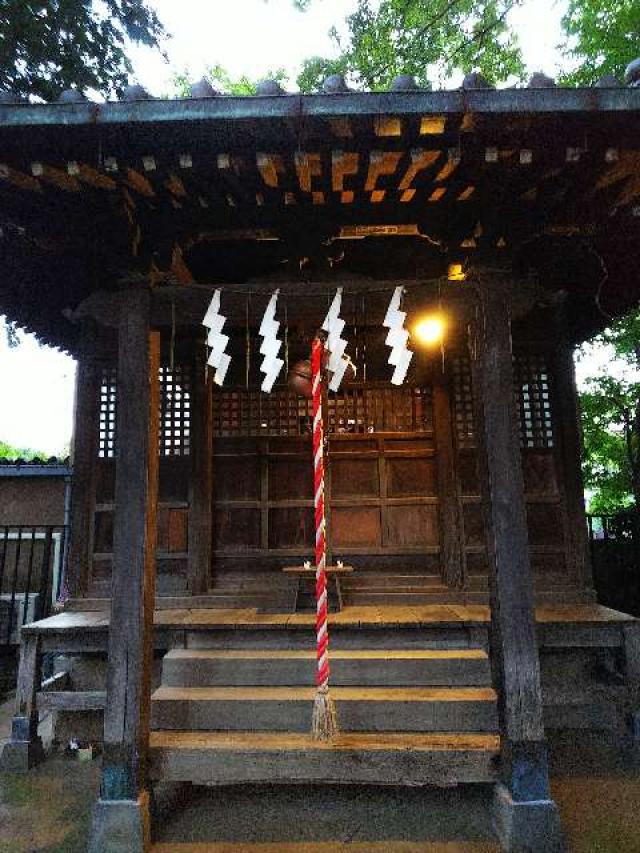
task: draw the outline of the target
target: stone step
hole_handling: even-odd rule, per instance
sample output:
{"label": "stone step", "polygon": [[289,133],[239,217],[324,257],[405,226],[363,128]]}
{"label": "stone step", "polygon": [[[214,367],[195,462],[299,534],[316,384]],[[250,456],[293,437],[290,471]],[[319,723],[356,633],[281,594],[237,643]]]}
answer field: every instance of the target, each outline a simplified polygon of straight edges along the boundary
{"label": "stone step", "polygon": [[[408,650],[331,650],[331,682],[337,686],[491,686],[491,676],[488,656],[482,649],[461,649]],[[176,649],[169,652],[163,660],[162,686],[204,687],[223,686],[284,686],[312,685],[314,681],[316,656],[314,650],[204,650]]]}
{"label": "stone step", "polygon": [[241,731],[234,732],[152,731],[150,738],[150,773],[153,780],[202,784],[271,783],[348,783],[402,785],[450,784],[492,781],[497,778],[497,760],[501,744],[496,734],[438,733],[425,734],[379,733],[369,732],[341,734],[330,743],[313,740],[308,733],[284,733]]}
{"label": "stone step", "polygon": [[[343,731],[450,732],[472,731],[489,732],[497,730],[496,695],[492,688],[389,688],[336,687],[331,690]],[[152,728],[181,730],[276,731],[304,732],[309,730],[315,689],[311,687],[161,687],[153,693],[151,705]]]}

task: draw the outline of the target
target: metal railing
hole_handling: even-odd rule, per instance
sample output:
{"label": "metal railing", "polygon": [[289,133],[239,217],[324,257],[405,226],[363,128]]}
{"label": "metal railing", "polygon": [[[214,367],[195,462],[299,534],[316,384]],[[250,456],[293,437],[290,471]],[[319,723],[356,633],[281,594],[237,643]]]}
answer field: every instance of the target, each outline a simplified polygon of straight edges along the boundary
{"label": "metal railing", "polygon": [[0,649],[7,650],[18,645],[20,641],[20,629],[23,625],[48,616],[60,594],[66,550],[67,535],[65,525],[51,526],[0,525]]}

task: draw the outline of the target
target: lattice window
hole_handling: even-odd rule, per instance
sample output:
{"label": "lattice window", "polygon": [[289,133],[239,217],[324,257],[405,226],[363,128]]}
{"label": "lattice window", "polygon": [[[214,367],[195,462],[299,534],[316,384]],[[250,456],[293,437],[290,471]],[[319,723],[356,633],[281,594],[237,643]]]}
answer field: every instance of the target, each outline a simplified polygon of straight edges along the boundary
{"label": "lattice window", "polygon": [[[326,430],[329,434],[347,432],[360,433],[386,431],[401,432],[423,432],[432,430],[432,404],[431,391],[429,387],[401,388],[350,385],[338,393],[329,395]],[[236,389],[215,389],[213,395],[213,429],[216,436],[282,435],[291,436],[308,434],[311,429],[311,402],[286,389],[278,389],[267,395],[254,390]]]}
{"label": "lattice window", "polygon": [[520,441],[521,447],[536,448],[547,448],[553,446],[553,430],[548,371],[545,358],[541,355],[525,355],[519,354],[514,357],[514,377],[516,401],[519,420]]}
{"label": "lattice window", "polygon": [[98,454],[100,458],[112,458],[115,454],[116,416],[116,369],[112,367],[107,367],[102,369],[100,393],[99,426],[99,435]]}
{"label": "lattice window", "polygon": [[166,366],[161,366],[159,371],[160,391],[160,407],[159,448],[161,456],[182,456],[189,455],[190,449],[190,427],[191,403],[190,372],[187,366],[176,366],[172,369]]}
{"label": "lattice window", "polygon": [[[159,371],[160,392],[159,451],[160,456],[179,456],[188,455],[190,451],[190,369],[185,366],[175,366],[172,371],[169,367],[162,366]],[[117,390],[117,373],[115,367],[103,368],[100,393],[99,438],[99,458],[111,458],[115,457],[116,439]]]}
{"label": "lattice window", "polygon": [[470,362],[467,354],[455,356],[452,361],[453,409],[456,439],[459,447],[470,447],[475,445],[474,409]]}

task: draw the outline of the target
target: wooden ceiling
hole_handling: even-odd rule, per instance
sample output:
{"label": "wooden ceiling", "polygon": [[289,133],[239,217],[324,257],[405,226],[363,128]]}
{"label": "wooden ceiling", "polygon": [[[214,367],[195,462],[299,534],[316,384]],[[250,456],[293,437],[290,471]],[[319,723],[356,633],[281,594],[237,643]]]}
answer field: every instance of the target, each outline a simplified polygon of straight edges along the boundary
{"label": "wooden ceiling", "polygon": [[149,276],[158,287],[225,283],[240,287],[266,276],[301,282],[334,277],[388,281],[444,276],[448,263],[458,259],[472,266],[511,268],[520,276],[536,270],[544,287],[569,291],[572,334],[578,338],[602,325],[606,313],[616,313],[638,302],[640,286],[629,270],[637,266],[640,226],[640,88],[572,90],[542,89],[490,91],[355,93],[309,96],[267,95],[249,98],[212,97],[171,101],[139,100],[100,105],[82,102],[41,105],[0,105],[0,254],[3,267],[0,308],[48,342],[74,349],[76,332],[67,318],[90,293]]}

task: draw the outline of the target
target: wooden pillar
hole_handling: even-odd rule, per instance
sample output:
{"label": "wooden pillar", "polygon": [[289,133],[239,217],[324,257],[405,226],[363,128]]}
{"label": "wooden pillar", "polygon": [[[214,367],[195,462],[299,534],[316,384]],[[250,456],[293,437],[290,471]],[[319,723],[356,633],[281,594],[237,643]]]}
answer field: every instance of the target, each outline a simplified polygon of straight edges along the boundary
{"label": "wooden pillar", "polygon": [[452,587],[461,587],[464,582],[461,514],[458,490],[455,449],[453,443],[453,430],[449,390],[445,374],[439,365],[435,371],[433,390],[434,423],[438,472],[438,485],[441,538],[441,569],[444,583]]}
{"label": "wooden pillar", "polygon": [[191,430],[190,452],[191,460],[189,495],[189,538],[188,576],[189,590],[193,596],[205,593],[211,582],[212,536],[212,382],[211,370],[205,375],[205,355],[204,348],[199,348],[194,359],[194,375],[192,383]]}
{"label": "wooden pillar", "polygon": [[94,815],[89,848],[91,852],[127,849],[133,852],[149,849],[149,816],[146,768],[149,729],[150,687],[153,647],[153,615],[155,583],[155,548],[158,481],[159,355],[159,334],[149,330],[150,294],[145,288],[122,293],[119,329],[117,434],[112,599],[108,652],[107,698],[104,726],[104,748],[100,796]]}
{"label": "wooden pillar", "polygon": [[511,289],[508,281],[496,278],[479,283],[479,307],[471,349],[476,418],[490,573],[491,603],[491,655],[498,690],[501,731],[501,783],[496,790],[496,824],[504,850],[560,850],[558,813],[549,793],[547,754],[544,731],[538,652],[536,640],[532,574],[530,560],[517,418],[514,397],[510,309]]}
{"label": "wooden pillar", "polygon": [[86,592],[91,555],[92,527],[94,520],[96,477],[98,461],[100,391],[101,374],[100,369],[92,359],[87,333],[85,331],[76,373],[74,409],[74,422],[71,455],[72,474],[71,485],[70,537],[65,582],[67,590],[71,596],[77,596]]}
{"label": "wooden pillar", "polygon": [[41,666],[40,635],[33,633],[23,633],[21,641],[19,667],[15,703],[15,713],[12,721],[11,740],[4,745],[0,766],[3,771],[26,771],[39,762],[43,756],[42,742],[38,734],[38,715],[36,701],[36,695],[41,683]]}
{"label": "wooden pillar", "polygon": [[556,414],[555,423],[558,434],[561,453],[567,526],[567,572],[575,583],[590,591],[593,587],[593,581],[585,513],[584,490],[581,467],[582,441],[578,397],[575,379],[575,370],[572,347],[563,342],[556,348],[555,369],[552,377],[554,394],[553,402]]}

